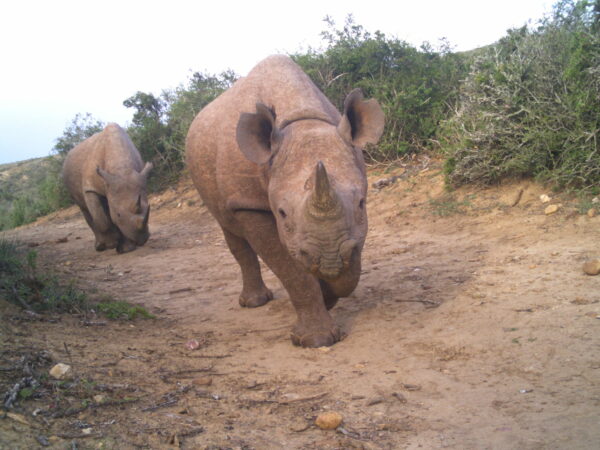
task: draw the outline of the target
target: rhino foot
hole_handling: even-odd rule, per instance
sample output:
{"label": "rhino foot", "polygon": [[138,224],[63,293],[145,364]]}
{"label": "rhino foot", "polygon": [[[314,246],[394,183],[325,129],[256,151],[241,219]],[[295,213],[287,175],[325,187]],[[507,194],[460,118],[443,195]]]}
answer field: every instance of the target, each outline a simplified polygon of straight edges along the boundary
{"label": "rhino foot", "polygon": [[341,332],[338,326],[334,326],[329,330],[303,330],[296,326],[295,325],[291,335],[291,340],[294,345],[299,346],[313,348],[328,346],[332,345],[339,341],[341,337]]}
{"label": "rhino foot", "polygon": [[116,248],[118,253],[120,254],[130,252],[136,249],[137,245],[132,241],[128,239],[122,239],[118,244]]}
{"label": "rhino foot", "polygon": [[103,251],[117,247],[117,243],[116,242],[112,243],[113,242],[96,241],[95,244],[95,250],[99,252]]}
{"label": "rhino foot", "polygon": [[239,302],[240,306],[252,308],[261,306],[267,303],[273,299],[273,295],[270,289],[265,288],[263,292],[257,294],[249,295],[245,295],[242,293],[239,298]]}

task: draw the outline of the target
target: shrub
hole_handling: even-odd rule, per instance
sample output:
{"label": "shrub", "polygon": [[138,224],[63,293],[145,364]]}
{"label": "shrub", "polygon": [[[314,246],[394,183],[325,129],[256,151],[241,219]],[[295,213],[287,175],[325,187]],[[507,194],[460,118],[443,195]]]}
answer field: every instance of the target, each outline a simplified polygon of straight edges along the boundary
{"label": "shrub", "polygon": [[467,61],[464,56],[451,52],[449,44],[443,40],[438,50],[426,43],[418,49],[401,40],[386,37],[382,32],[369,33],[361,26],[354,23],[350,15],[341,29],[336,29],[335,24],[329,17],[325,19],[328,29],[322,33],[327,48],[321,52],[310,50],[304,54],[291,55],[333,103],[341,110],[345,96],[354,88],[361,88],[366,97],[374,97],[380,102],[386,117],[386,126],[384,134],[378,146],[370,151],[368,156],[377,161],[394,159],[408,152],[416,152],[426,148],[431,148],[436,138],[439,123],[450,115],[458,98],[459,80],[466,74]]}
{"label": "shrub", "polygon": [[476,59],[462,88],[460,105],[455,116],[444,124],[444,141],[447,145],[446,173],[449,183],[456,185],[472,182],[490,184],[507,177],[533,176],[551,182],[562,188],[573,188],[594,191],[600,182],[600,154],[598,150],[598,133],[600,129],[600,36],[597,24],[600,10],[598,1],[595,8],[588,2],[563,1],[556,5],[552,16],[546,19],[533,31],[525,27],[513,30],[497,44],[490,47]]}

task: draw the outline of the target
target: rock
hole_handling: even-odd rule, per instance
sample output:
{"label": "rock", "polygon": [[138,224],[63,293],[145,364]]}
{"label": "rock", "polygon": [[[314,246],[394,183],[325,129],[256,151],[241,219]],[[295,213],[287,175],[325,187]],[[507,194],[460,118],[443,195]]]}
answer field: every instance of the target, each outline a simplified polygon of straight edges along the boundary
{"label": "rock", "polygon": [[310,423],[307,421],[303,419],[298,419],[290,426],[290,430],[294,432],[302,432],[306,430],[310,427]]}
{"label": "rock", "polygon": [[595,216],[596,216],[597,212],[595,208],[590,208],[587,212],[587,216],[591,218]]}
{"label": "rock", "polygon": [[598,275],[600,272],[600,259],[596,259],[594,260],[590,260],[585,262],[583,266],[583,271],[588,275]]}
{"label": "rock", "polygon": [[101,394],[98,394],[93,397],[94,402],[100,404],[106,401],[106,396]]}
{"label": "rock", "polygon": [[595,197],[592,199],[592,203],[595,204],[600,203],[600,199],[599,197]]}
{"label": "rock", "polygon": [[208,377],[201,377],[193,380],[192,383],[197,386],[208,386],[212,385],[212,378]]}
{"label": "rock", "polygon": [[58,363],[50,370],[49,375],[54,378],[60,380],[66,379],[70,377],[72,373],[72,369],[69,365],[62,363]]}
{"label": "rock", "polygon": [[548,206],[547,206],[544,211],[545,214],[548,215],[556,213],[559,209],[559,205],[555,204],[553,204]]}
{"label": "rock", "polygon": [[540,201],[543,203],[548,203],[551,199],[548,195],[544,194],[540,195]]}
{"label": "rock", "polygon": [[194,350],[198,348],[199,348],[200,344],[198,340],[196,339],[192,339],[188,341],[187,341],[185,345],[189,350]]}
{"label": "rock", "polygon": [[324,430],[332,430],[337,428],[341,424],[343,419],[341,415],[336,412],[331,411],[327,412],[321,414],[316,418],[315,423],[318,427]]}

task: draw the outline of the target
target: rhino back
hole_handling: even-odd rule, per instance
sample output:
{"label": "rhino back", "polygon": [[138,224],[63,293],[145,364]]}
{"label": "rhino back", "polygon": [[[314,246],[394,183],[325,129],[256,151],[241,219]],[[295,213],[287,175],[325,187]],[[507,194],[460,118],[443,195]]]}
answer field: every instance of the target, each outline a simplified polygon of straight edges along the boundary
{"label": "rhino back", "polygon": [[268,203],[266,187],[262,182],[262,168],[244,158],[237,145],[236,128],[241,112],[255,112],[257,102],[263,103],[275,112],[277,126],[281,127],[288,123],[301,118],[318,118],[336,125],[340,119],[340,114],[327,98],[318,89],[306,74],[288,56],[274,55],[265,59],[252,69],[247,76],[238,80],[233,86],[204,108],[196,117],[190,127],[186,141],[186,159],[193,180],[207,206],[223,226],[228,220],[227,200],[234,196],[242,196],[252,199],[254,203]]}

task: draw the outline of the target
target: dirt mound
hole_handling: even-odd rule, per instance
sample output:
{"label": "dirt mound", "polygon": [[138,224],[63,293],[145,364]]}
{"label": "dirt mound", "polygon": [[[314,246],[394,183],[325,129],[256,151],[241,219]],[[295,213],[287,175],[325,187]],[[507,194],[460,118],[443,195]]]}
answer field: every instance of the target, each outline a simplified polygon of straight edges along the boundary
{"label": "dirt mound", "polygon": [[[0,420],[0,448],[33,448],[43,437],[51,447],[60,448],[75,439],[80,448],[285,448],[572,448],[596,448],[600,435],[598,416],[600,401],[599,373],[600,277],[586,276],[580,268],[586,259],[600,256],[600,219],[579,213],[576,201],[563,196],[543,204],[538,196],[549,193],[529,181],[492,188],[446,191],[435,161],[424,164],[371,170],[369,200],[369,233],[365,249],[361,282],[351,297],[340,301],[331,312],[347,337],[329,349],[300,349],[291,345],[288,335],[295,315],[280,282],[266,269],[265,281],[274,291],[275,301],[253,311],[237,306],[241,285],[238,267],[226,247],[220,231],[188,181],[152,199],[151,238],[145,247],[124,255],[94,252],[92,234],[74,207],[7,234],[36,247],[42,262],[85,288],[146,306],[158,319],[90,326],[75,317],[34,319],[5,305],[3,313],[0,366],[6,367],[24,353],[49,352],[53,361],[72,364],[76,378],[89,380],[89,391],[65,392],[63,400],[70,410],[48,404],[48,396],[20,402],[12,416]],[[334,432],[315,426],[316,416],[329,410],[341,414],[343,422]],[[543,213],[548,204],[561,205],[554,214]],[[199,347],[191,351],[185,344],[195,338]]]}

